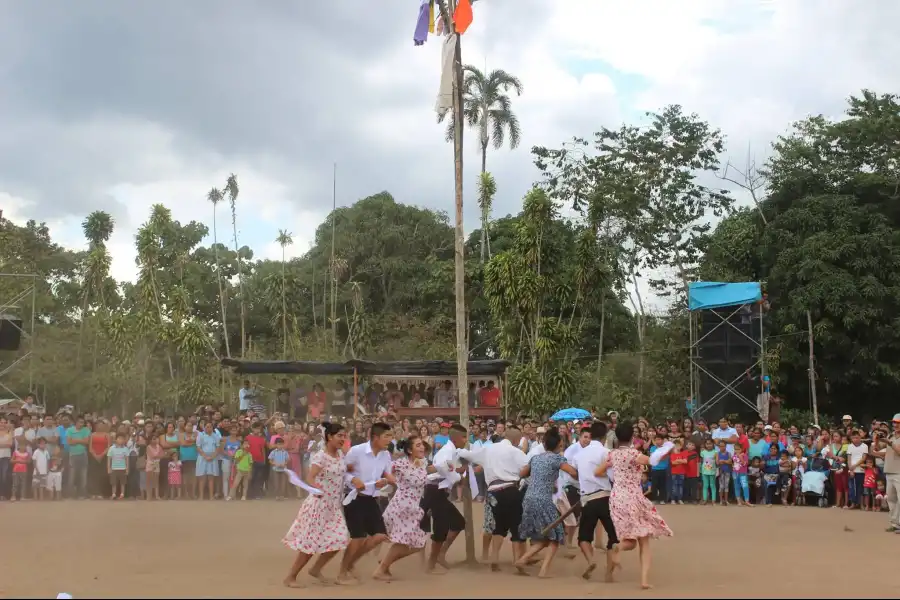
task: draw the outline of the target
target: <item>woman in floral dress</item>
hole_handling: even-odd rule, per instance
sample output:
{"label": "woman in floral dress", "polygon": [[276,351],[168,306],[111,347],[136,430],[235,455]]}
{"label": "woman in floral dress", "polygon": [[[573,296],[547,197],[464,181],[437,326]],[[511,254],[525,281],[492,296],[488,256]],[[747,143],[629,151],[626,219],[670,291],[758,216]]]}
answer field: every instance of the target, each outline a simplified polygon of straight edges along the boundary
{"label": "woman in floral dress", "polygon": [[[650,458],[637,451],[632,445],[634,429],[630,422],[622,422],[616,428],[616,436],[619,442],[619,447],[610,453],[609,468],[613,470],[615,479],[610,500],[610,512],[620,543],[620,550],[628,551],[638,547],[640,556],[641,570],[641,588],[650,589],[649,572],[651,559],[650,548],[650,539],[665,536],[673,536],[672,532],[651,502],[643,494],[641,486],[642,466],[650,464]],[[619,566],[617,560],[611,568],[613,570]]]}
{"label": "woman in floral dress", "polygon": [[396,448],[406,455],[393,462],[393,472],[397,482],[397,490],[383,514],[385,525],[392,545],[372,576],[376,579],[389,582],[393,577],[390,568],[396,561],[416,553],[426,545],[427,534],[420,525],[424,515],[421,503],[424,492],[426,478],[429,472],[434,472],[434,468],[427,465],[426,456],[428,449],[423,440],[417,435],[411,434],[409,438],[397,442]]}
{"label": "woman in floral dress", "polygon": [[327,423],[323,425],[325,448],[312,456],[306,480],[309,485],[321,491],[322,495],[311,495],[307,497],[291,527],[283,539],[285,546],[299,552],[284,582],[287,587],[302,587],[296,580],[298,575],[315,553],[320,555],[308,574],[319,581],[324,582],[321,570],[339,551],[347,547],[350,540],[342,506],[344,477],[346,469],[342,451],[346,437],[342,425]]}
{"label": "woman in floral dress", "polygon": [[533,456],[528,464],[522,470],[520,474],[523,478],[531,477],[522,502],[523,513],[519,529],[519,538],[531,540],[530,549],[516,561],[515,565],[519,572],[525,574],[524,569],[535,555],[546,547],[550,548],[544,559],[538,576],[544,578],[548,576],[549,568],[560,544],[565,542],[565,532],[562,524],[557,524],[544,537],[543,530],[555,522],[561,516],[553,498],[557,488],[557,481],[561,470],[573,477],[578,477],[576,469],[569,465],[560,453],[562,449],[560,436],[557,428],[551,427],[544,436],[544,452]]}

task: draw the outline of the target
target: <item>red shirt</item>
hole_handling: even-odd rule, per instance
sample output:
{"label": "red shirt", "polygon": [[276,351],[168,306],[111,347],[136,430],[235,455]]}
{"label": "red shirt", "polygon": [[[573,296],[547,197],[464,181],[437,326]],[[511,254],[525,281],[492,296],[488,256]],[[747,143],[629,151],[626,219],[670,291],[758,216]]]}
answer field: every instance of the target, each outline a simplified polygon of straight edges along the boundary
{"label": "red shirt", "polygon": [[249,443],[251,456],[254,462],[261,463],[259,462],[265,463],[266,447],[266,439],[261,436],[251,434],[246,437],[246,441]]}
{"label": "red shirt", "polygon": [[671,455],[671,475],[686,475],[687,471],[687,464],[675,464],[675,461],[685,459],[685,461],[688,457],[688,452],[683,450],[680,452],[673,452]]}
{"label": "red shirt", "polygon": [[480,393],[480,404],[484,407],[498,407],[500,399],[500,392],[499,388],[495,387],[493,388],[483,388]]}
{"label": "red shirt", "polygon": [[686,478],[695,478],[699,477],[699,457],[697,451],[686,451],[686,457],[688,461],[686,467]]}

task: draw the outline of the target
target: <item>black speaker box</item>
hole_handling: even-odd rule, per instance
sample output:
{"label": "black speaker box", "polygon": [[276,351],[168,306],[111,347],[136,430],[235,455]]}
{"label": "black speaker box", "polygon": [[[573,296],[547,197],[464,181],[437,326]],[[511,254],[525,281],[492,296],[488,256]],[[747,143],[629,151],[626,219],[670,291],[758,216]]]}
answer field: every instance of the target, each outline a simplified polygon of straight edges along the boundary
{"label": "black speaker box", "polygon": [[0,351],[15,351],[19,349],[21,341],[21,335],[22,321],[13,317],[7,316],[0,316]]}
{"label": "black speaker box", "polygon": [[[743,364],[745,369],[757,360],[759,355],[760,323],[759,313],[751,307],[743,307],[736,312],[731,308],[700,311],[699,316],[699,324],[697,336],[700,340],[695,350],[695,359],[704,364]],[[727,318],[727,323],[722,321]]]}

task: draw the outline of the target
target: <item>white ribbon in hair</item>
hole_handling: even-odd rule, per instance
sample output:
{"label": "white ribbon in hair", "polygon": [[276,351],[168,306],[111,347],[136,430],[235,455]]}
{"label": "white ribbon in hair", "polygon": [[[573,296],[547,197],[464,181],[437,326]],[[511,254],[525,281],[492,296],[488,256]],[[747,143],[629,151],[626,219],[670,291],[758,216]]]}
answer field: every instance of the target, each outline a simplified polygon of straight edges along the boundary
{"label": "white ribbon in hair", "polygon": [[666,441],[662,446],[657,449],[651,454],[649,458],[649,462],[651,466],[657,466],[674,447],[674,443],[670,441]]}
{"label": "white ribbon in hair", "polygon": [[[361,491],[354,487],[348,492],[343,501],[343,505],[345,506],[349,505],[352,501],[356,499],[360,492]],[[374,481],[366,482],[364,485],[363,491],[367,492],[368,495],[374,496],[376,492],[375,484],[378,482]]]}
{"label": "white ribbon in hair", "polygon": [[322,491],[309,485],[305,482],[292,470],[286,470],[289,482],[293,485],[302,489],[313,495],[319,496],[324,495]]}

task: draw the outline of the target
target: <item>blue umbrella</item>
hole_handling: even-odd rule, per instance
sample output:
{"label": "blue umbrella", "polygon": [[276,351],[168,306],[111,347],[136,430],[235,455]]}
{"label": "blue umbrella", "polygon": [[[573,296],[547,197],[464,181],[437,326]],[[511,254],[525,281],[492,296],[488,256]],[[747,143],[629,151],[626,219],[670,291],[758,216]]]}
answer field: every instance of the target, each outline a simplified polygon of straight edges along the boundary
{"label": "blue umbrella", "polygon": [[551,417],[550,421],[566,421],[580,419],[586,419],[591,417],[591,413],[585,409],[577,408],[566,408],[557,412]]}

